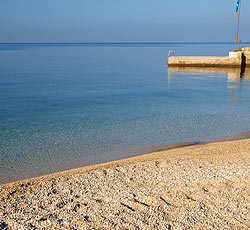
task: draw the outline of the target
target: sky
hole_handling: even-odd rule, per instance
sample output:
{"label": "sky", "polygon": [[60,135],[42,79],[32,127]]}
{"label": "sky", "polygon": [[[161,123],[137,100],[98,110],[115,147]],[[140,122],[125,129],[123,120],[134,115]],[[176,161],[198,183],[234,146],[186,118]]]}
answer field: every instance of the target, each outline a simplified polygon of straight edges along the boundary
{"label": "sky", "polygon": [[[146,42],[150,41],[155,42],[176,42],[187,41],[191,42],[198,41],[234,41],[236,36],[237,14],[235,10],[237,0],[156,0],[57,0],[1,0],[0,5],[0,42],[139,42],[137,41]],[[250,1],[242,0],[240,28],[240,34],[239,39],[242,41],[250,41]]]}

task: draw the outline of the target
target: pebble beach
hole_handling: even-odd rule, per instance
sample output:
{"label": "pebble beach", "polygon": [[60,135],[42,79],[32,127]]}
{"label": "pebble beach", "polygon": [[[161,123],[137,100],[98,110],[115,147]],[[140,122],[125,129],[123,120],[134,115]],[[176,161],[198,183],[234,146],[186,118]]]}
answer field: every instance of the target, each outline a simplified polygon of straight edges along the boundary
{"label": "pebble beach", "polygon": [[0,229],[145,229],[250,229],[250,223],[250,139],[204,144],[160,151],[117,161],[75,169],[58,173],[7,184],[0,185]]}

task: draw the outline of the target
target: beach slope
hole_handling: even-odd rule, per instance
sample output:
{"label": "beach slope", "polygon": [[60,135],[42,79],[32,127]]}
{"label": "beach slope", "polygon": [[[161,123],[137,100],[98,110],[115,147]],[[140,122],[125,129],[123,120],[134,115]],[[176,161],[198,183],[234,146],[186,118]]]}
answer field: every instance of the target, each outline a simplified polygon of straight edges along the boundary
{"label": "beach slope", "polygon": [[42,177],[25,180],[0,186],[0,229],[250,229],[250,139],[191,146],[157,152],[117,161],[67,171]]}

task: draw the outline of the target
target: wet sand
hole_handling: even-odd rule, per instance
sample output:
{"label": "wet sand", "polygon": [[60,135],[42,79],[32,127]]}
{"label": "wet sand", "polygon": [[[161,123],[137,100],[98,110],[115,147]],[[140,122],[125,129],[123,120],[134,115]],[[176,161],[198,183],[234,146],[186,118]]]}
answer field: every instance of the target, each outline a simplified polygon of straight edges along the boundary
{"label": "wet sand", "polygon": [[0,229],[250,229],[250,139],[246,139],[191,146],[161,151],[112,162],[90,166],[8,184],[0,186]]}

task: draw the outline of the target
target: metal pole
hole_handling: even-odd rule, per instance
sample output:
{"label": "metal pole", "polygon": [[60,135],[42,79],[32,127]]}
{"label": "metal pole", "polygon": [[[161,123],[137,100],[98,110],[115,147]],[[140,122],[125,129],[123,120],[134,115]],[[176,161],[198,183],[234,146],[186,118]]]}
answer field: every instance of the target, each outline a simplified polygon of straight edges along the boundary
{"label": "metal pole", "polygon": [[240,1],[239,5],[238,14],[238,18],[237,29],[236,40],[235,51],[239,50],[238,49],[237,46],[238,42],[238,38],[239,28],[239,23],[240,15],[241,1]]}

